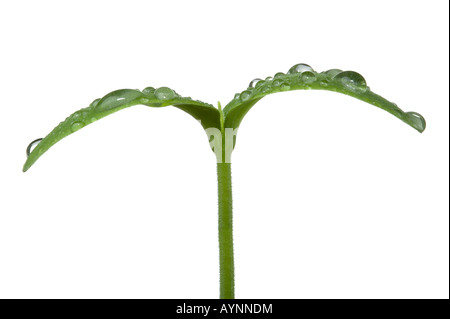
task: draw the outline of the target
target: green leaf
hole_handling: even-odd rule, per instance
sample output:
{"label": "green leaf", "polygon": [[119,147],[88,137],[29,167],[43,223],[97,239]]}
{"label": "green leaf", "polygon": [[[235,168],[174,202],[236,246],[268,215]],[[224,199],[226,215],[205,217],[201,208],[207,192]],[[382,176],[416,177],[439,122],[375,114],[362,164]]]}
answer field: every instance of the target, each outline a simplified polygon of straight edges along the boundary
{"label": "green leaf", "polygon": [[108,115],[123,109],[134,105],[141,104],[153,107],[162,107],[172,105],[186,112],[201,122],[201,125],[206,129],[213,127],[220,129],[220,113],[213,105],[194,100],[188,97],[182,97],[170,88],[164,87],[156,89],[149,87],[142,91],[129,89],[125,89],[114,91],[104,96],[103,98],[94,100],[89,106],[74,113],[67,118],[56,127],[44,138],[39,143],[30,153],[24,165],[23,172],[27,171],[36,161],[41,156],[53,145],[65,137],[90,124]]}
{"label": "green leaf", "polygon": [[352,71],[344,71],[336,69],[329,70],[321,73],[316,72],[309,66],[305,64],[297,64],[290,69],[287,74],[277,73],[273,78],[269,77],[264,80],[257,79],[253,80],[245,91],[235,95],[234,99],[226,105],[223,111],[225,119],[225,127],[237,129],[246,114],[260,99],[269,94],[286,91],[315,89],[318,90],[327,90],[342,93],[356,98],[376,106],[390,113],[420,132],[424,132],[426,125],[425,120],[420,114],[413,112],[403,112],[397,105],[378,95],[372,92],[361,75]]}

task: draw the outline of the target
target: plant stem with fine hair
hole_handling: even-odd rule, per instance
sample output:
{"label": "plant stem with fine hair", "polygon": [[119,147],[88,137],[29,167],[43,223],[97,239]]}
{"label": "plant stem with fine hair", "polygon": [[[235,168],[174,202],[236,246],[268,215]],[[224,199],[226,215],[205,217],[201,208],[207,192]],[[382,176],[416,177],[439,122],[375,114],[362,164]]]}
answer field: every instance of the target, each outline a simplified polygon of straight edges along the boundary
{"label": "plant stem with fine hair", "polygon": [[218,225],[219,227],[219,244],[220,266],[220,299],[234,299],[234,264],[233,241],[233,230],[232,207],[232,196],[231,173],[231,163],[217,163],[218,187],[219,211]]}

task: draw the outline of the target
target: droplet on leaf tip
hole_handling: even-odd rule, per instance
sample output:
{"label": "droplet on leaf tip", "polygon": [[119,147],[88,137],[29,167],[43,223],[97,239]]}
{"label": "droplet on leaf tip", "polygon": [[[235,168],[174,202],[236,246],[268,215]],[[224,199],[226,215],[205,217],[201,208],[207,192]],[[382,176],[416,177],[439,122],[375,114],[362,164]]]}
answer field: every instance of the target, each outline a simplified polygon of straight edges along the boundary
{"label": "droplet on leaf tip", "polygon": [[37,139],[32,141],[28,146],[26,150],[26,155],[29,156],[34,149],[43,139],[44,138],[39,138]]}

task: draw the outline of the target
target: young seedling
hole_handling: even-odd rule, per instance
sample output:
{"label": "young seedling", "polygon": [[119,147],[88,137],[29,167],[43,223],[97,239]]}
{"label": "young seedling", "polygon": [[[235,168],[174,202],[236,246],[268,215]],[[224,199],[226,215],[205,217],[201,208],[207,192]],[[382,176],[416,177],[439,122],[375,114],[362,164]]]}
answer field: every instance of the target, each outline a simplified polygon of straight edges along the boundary
{"label": "young seedling", "polygon": [[26,172],[50,147],[65,137],[94,122],[108,115],[128,107],[139,104],[155,107],[163,107],[171,105],[186,112],[200,122],[207,134],[210,146],[215,154],[217,162],[218,194],[219,207],[218,212],[220,269],[220,298],[229,299],[234,298],[234,270],[232,214],[231,154],[235,146],[237,129],[247,112],[261,99],[267,95],[279,92],[306,89],[328,90],[342,93],[356,98],[376,106],[390,113],[418,131],[423,132],[426,126],[424,118],[420,114],[413,112],[404,112],[397,105],[374,93],[368,87],[364,78],[356,72],[333,69],[320,73],[313,70],[308,64],[295,64],[286,74],[279,73],[265,79],[254,79],[244,91],[236,94],[234,98],[222,109],[220,103],[217,108],[210,104],[179,95],[173,90],[167,87],[154,88],[149,86],[143,90],[125,89],[114,91],[99,99],[94,100],[89,106],[74,113],[64,120],[44,138],[33,141],[27,149],[27,159],[22,170]]}

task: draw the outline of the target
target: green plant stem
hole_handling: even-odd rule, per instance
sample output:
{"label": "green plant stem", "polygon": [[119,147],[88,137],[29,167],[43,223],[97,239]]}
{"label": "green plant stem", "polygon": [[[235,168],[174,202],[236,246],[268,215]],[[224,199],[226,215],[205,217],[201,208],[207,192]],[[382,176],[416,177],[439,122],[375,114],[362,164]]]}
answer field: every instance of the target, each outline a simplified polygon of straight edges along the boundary
{"label": "green plant stem", "polygon": [[234,264],[233,241],[232,199],[231,168],[231,163],[217,163],[218,189],[219,211],[218,225],[219,235],[220,272],[220,299],[234,299]]}

